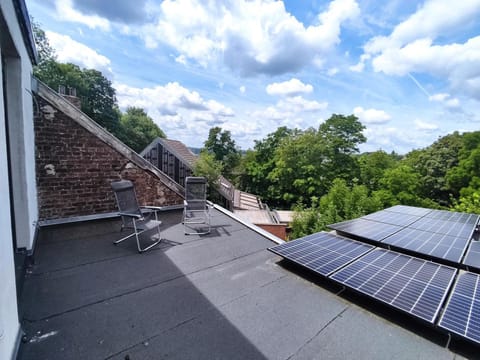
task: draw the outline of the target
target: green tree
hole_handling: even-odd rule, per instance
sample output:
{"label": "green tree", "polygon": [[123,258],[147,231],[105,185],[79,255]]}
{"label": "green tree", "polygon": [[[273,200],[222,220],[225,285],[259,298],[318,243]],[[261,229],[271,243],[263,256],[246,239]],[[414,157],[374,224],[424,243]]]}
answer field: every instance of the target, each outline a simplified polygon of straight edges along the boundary
{"label": "green tree", "polygon": [[388,154],[384,151],[380,150],[371,153],[367,153],[361,154],[358,158],[358,162],[360,170],[360,182],[366,186],[371,191],[378,190],[380,186],[380,180],[383,176],[385,171],[395,166],[398,160],[396,154]]}
{"label": "green tree", "polygon": [[221,176],[223,172],[223,166],[221,162],[216,160],[213,154],[203,151],[202,150],[194,166],[193,172],[195,176],[202,176],[206,178],[209,186],[208,189],[208,198],[212,201],[216,203],[222,204],[224,200],[219,194],[216,190],[220,185],[219,181]]}
{"label": "green tree", "polygon": [[122,114],[120,122],[122,130],[119,138],[130,147],[137,152],[141,152],[147,146],[157,137],[166,138],[165,134],[146,113],[143,108],[132,107],[128,107],[125,113]]}
{"label": "green tree", "polygon": [[33,22],[33,29],[36,46],[39,50],[39,61],[38,65],[34,67],[34,75],[41,81],[51,88],[57,91],[61,85],[67,88],[75,88],[77,96],[81,99],[81,110],[103,127],[118,136],[120,133],[120,127],[119,123],[120,115],[115,94],[115,90],[112,86],[111,82],[99,71],[92,69],[82,69],[78,66],[70,63],[57,63],[55,51],[50,45],[44,31],[40,27],[37,23]]}
{"label": "green tree", "polygon": [[297,207],[294,216],[292,223],[292,230],[291,237],[296,238],[327,229],[327,225],[355,218],[380,210],[382,206],[380,199],[370,194],[366,186],[362,185],[358,185],[348,186],[345,180],[341,179],[335,179],[327,194],[321,197],[320,200],[316,197],[312,197],[312,204],[310,208]]}
{"label": "green tree", "polygon": [[293,135],[295,131],[286,127],[279,127],[276,131],[269,134],[262,140],[255,140],[254,150],[250,150],[242,157],[241,164],[241,168],[239,182],[240,187],[245,191],[259,195],[265,201],[271,205],[277,206],[274,194],[276,193],[275,188],[276,184],[269,178],[269,174],[275,169],[275,153],[282,142],[283,141]]}
{"label": "green tree", "polygon": [[409,153],[405,158],[404,163],[408,165],[420,175],[419,180],[420,186],[419,191],[422,197],[429,198],[441,205],[449,205],[452,192],[451,188],[447,185],[447,174],[450,170],[458,165],[460,152],[463,146],[462,136],[457,132],[446,136],[439,139],[431,145],[422,150],[416,150]]}
{"label": "green tree", "polygon": [[334,115],[319,126],[318,131],[312,128],[303,131],[299,131],[282,141],[280,145],[275,152],[275,167],[268,176],[274,185],[277,192],[274,196],[279,201],[283,201],[284,207],[299,202],[309,206],[312,196],[321,196],[325,194],[335,178],[345,179],[348,183],[352,183],[359,175],[358,165],[353,155],[358,152],[358,145],[366,140],[362,132],[364,128],[355,116]]}
{"label": "green tree", "polygon": [[231,137],[231,133],[227,130],[223,130],[219,127],[212,127],[209,131],[208,139],[205,141],[203,150],[213,155],[215,160],[220,162],[223,168],[224,174],[227,178],[232,177],[234,168],[239,164],[240,158],[240,153],[235,144],[235,141]]}

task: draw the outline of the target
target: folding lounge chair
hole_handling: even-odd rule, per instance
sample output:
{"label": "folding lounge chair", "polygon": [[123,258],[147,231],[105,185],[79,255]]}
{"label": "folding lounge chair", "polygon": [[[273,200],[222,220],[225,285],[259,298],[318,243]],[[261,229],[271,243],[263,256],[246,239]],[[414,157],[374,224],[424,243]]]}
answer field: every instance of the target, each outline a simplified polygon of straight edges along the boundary
{"label": "folding lounge chair", "polygon": [[[185,180],[185,194],[183,218],[184,232],[186,235],[197,234],[207,234],[211,232],[210,215],[210,207],[206,200],[207,186],[207,180],[203,177],[187,177]],[[198,224],[204,224],[204,226],[198,226]]]}
{"label": "folding lounge chair", "polygon": [[[144,206],[139,207],[133,183],[128,180],[121,180],[110,183],[114,192],[117,204],[122,220],[122,226],[121,231],[127,228],[132,229],[134,232],[114,242],[115,245],[131,237],[135,236],[139,253],[149,250],[161,241],[161,237],[160,226],[162,222],[158,220],[157,213],[162,208],[158,207]],[[158,239],[146,247],[142,248],[140,244],[139,235],[146,231],[156,229],[158,234]]]}

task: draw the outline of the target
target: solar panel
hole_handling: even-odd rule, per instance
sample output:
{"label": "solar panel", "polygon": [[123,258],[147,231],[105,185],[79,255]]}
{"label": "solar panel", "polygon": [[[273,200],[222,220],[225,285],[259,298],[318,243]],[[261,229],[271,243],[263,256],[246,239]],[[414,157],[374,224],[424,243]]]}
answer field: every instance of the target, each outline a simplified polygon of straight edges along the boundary
{"label": "solar panel", "polygon": [[478,220],[478,215],[466,213],[455,212],[443,210],[431,210],[425,217],[429,218],[455,222],[472,224],[476,224]]}
{"label": "solar panel", "polygon": [[479,269],[480,269],[480,242],[478,241],[472,241],[465,257],[463,261],[463,264],[472,267]]}
{"label": "solar panel", "polygon": [[384,249],[377,248],[349,265],[334,273],[330,278],[362,293],[427,321],[433,323],[437,315],[455,275],[457,269]]}
{"label": "solar panel", "polygon": [[373,246],[365,244],[328,233],[322,232],[281,244],[267,249],[287,259],[325,276],[344,266],[360,256],[371,250]]}
{"label": "solar panel", "polygon": [[476,223],[460,222],[441,219],[424,217],[417,221],[411,224],[409,227],[416,229],[427,231],[435,233],[442,234],[469,239],[472,237],[473,232],[475,229]]}
{"label": "solar panel", "polygon": [[480,296],[479,275],[469,272],[465,272],[459,276],[443,314],[439,322],[440,327],[474,341],[480,344]]}
{"label": "solar panel", "polygon": [[329,225],[330,228],[349,235],[361,237],[367,239],[378,242],[398,231],[402,229],[402,226],[395,225],[377,222],[361,218],[351,220]]}
{"label": "solar panel", "polygon": [[432,209],[422,208],[409,206],[401,205],[397,205],[383,210],[386,211],[412,215],[421,217],[426,215],[432,211]]}
{"label": "solar panel", "polygon": [[468,239],[429,232],[411,228],[406,228],[398,232],[383,240],[384,243],[394,246],[398,248],[407,249],[419,253],[429,255],[436,258],[445,259],[454,262],[460,262],[463,255],[468,244]]}
{"label": "solar panel", "polygon": [[388,211],[380,211],[361,217],[364,219],[395,225],[402,226],[407,226],[420,219],[420,216],[407,214],[397,213],[392,212]]}

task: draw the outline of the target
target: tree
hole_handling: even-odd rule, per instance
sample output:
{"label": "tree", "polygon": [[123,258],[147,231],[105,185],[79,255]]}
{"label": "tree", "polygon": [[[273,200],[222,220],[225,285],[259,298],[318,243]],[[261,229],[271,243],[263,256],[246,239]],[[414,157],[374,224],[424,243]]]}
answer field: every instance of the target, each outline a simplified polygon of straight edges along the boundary
{"label": "tree", "polygon": [[130,147],[137,152],[141,152],[147,146],[157,137],[166,138],[165,134],[153,121],[142,108],[132,107],[128,107],[125,113],[122,114],[120,122],[122,130],[119,138]]}
{"label": "tree", "polygon": [[222,165],[224,174],[227,178],[232,176],[234,168],[239,164],[240,154],[235,144],[235,141],[231,137],[231,133],[227,130],[223,131],[220,127],[214,127],[210,129],[208,137],[204,144],[204,151],[205,151],[213,155],[215,160],[219,161]]}
{"label": "tree", "polygon": [[274,185],[276,193],[272,195],[279,203],[283,202],[284,207],[299,202],[305,205],[310,205],[312,196],[320,197],[327,192],[334,179],[341,178],[352,184],[355,178],[359,178],[359,169],[356,160],[352,155],[358,152],[358,145],[366,140],[362,132],[364,128],[355,116],[334,115],[319,126],[318,130],[311,128],[304,131],[298,131],[283,140],[275,152],[275,168],[267,175]]}
{"label": "tree", "polygon": [[286,127],[279,127],[275,132],[268,134],[263,140],[255,140],[254,150],[247,151],[243,157],[241,163],[241,169],[239,179],[239,185],[245,191],[259,195],[263,200],[272,205],[276,205],[275,196],[275,183],[270,180],[269,175],[275,168],[275,153],[282,142],[283,141],[293,135],[295,131]]}
{"label": "tree", "polygon": [[312,197],[312,207],[305,209],[301,206],[296,209],[292,223],[292,230],[291,237],[296,238],[327,229],[327,225],[355,218],[380,210],[383,206],[377,197],[370,194],[366,186],[362,185],[358,185],[348,186],[345,180],[341,179],[335,179],[327,194],[321,197],[320,200],[316,197]]}
{"label": "tree", "polygon": [[370,153],[366,153],[362,154],[358,157],[358,162],[360,170],[360,182],[366,186],[371,191],[378,190],[380,186],[380,180],[383,176],[386,170],[394,167],[397,161],[395,154],[388,154],[381,150]]}
{"label": "tree", "polygon": [[419,191],[422,197],[429,198],[441,205],[449,205],[451,197],[452,191],[447,182],[447,174],[450,170],[458,165],[460,152],[463,146],[462,136],[457,132],[446,136],[439,139],[431,145],[422,150],[415,150],[406,155],[404,162],[421,175],[419,179],[420,185]]}
{"label": "tree", "polygon": [[38,65],[34,67],[34,75],[41,81],[54,90],[58,90],[60,85],[69,88],[75,88],[77,96],[81,99],[81,110],[103,127],[117,136],[120,134],[120,127],[119,123],[120,115],[115,94],[115,90],[112,86],[111,82],[99,71],[92,69],[82,69],[78,66],[70,63],[61,63],[57,62],[55,52],[49,43],[44,31],[40,27],[37,23],[33,22],[33,29],[36,47],[39,49],[39,61]]}

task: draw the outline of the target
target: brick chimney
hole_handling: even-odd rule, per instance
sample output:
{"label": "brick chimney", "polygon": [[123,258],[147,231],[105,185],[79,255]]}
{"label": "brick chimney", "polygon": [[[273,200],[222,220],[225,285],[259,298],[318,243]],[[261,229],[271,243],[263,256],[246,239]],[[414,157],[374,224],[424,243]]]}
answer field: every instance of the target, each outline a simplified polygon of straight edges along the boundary
{"label": "brick chimney", "polygon": [[63,85],[59,85],[58,93],[73,105],[79,109],[81,109],[81,101],[79,97],[78,99],[76,92],[76,88],[67,87]]}

